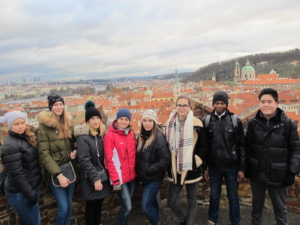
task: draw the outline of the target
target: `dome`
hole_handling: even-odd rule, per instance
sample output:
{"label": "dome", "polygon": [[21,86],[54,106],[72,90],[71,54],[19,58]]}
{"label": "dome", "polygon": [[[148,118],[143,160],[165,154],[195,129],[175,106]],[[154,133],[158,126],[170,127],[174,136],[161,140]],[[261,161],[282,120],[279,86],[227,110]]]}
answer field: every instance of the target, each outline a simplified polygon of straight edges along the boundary
{"label": "dome", "polygon": [[251,66],[244,66],[242,69],[242,71],[254,71],[255,69]]}

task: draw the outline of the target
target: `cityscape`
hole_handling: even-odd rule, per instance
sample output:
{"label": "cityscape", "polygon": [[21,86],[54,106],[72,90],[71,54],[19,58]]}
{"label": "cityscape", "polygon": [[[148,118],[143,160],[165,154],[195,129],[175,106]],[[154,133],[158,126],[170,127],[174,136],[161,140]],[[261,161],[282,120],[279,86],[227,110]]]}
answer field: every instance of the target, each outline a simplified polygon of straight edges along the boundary
{"label": "cityscape", "polygon": [[[240,62],[236,61],[232,72],[234,85],[230,86],[224,82],[218,81],[214,71],[211,75],[211,79],[205,80],[198,82],[190,82],[182,83],[176,68],[171,79],[155,79],[151,78],[136,80],[132,79],[128,79],[124,81],[106,82],[61,82],[57,83],[53,82],[42,82],[40,78],[35,78],[32,80],[23,79],[22,83],[16,83],[8,82],[0,87],[0,116],[3,116],[6,112],[18,110],[27,113],[28,118],[27,123],[34,127],[38,126],[37,116],[41,111],[48,110],[47,95],[53,92],[57,92],[64,96],[66,109],[73,116],[75,123],[80,124],[84,122],[84,105],[87,100],[95,101],[96,107],[101,111],[103,123],[108,127],[115,118],[119,108],[128,108],[133,114],[131,125],[136,132],[140,131],[142,113],[148,109],[152,109],[157,112],[160,123],[165,124],[171,111],[175,109],[174,103],[179,95],[186,95],[207,108],[212,108],[212,97],[215,92],[220,91],[226,91],[230,98],[228,109],[238,115],[241,119],[251,116],[258,108],[258,101],[257,96],[261,88],[272,87],[279,91],[279,107],[285,111],[289,117],[298,122],[298,131],[300,126],[300,78],[281,78],[274,69],[264,74],[256,74],[256,70],[249,60],[245,62]],[[291,61],[291,66],[299,64],[299,61]]]}

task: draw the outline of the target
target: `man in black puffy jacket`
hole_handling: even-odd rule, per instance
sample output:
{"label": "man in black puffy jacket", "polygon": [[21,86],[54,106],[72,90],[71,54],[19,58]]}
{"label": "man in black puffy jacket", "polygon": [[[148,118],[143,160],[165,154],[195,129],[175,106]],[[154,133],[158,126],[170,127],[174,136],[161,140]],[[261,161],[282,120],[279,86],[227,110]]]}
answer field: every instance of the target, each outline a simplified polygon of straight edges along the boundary
{"label": "man in black puffy jacket", "polygon": [[287,225],[286,191],[286,187],[294,184],[295,176],[299,171],[300,159],[300,143],[297,128],[297,124],[286,116],[283,110],[278,107],[278,94],[276,90],[270,88],[266,88],[260,91],[259,98],[260,109],[253,118],[249,120],[246,137],[247,161],[247,175],[250,179],[253,196],[252,211],[252,224],[256,225],[261,224],[262,213],[265,199],[266,190],[267,188],[273,205],[277,225]]}
{"label": "man in black puffy jacket", "polygon": [[214,93],[213,100],[214,111],[203,120],[208,141],[209,150],[208,157],[208,162],[209,171],[204,165],[204,176],[206,180],[210,182],[210,186],[211,192],[210,197],[209,216],[207,225],[217,224],[219,211],[220,197],[222,188],[223,178],[225,178],[226,185],[229,202],[230,220],[232,225],[238,225],[240,222],[240,208],[237,190],[240,183],[244,177],[245,165],[245,159],[244,136],[243,126],[240,119],[228,110],[228,94],[222,91]]}

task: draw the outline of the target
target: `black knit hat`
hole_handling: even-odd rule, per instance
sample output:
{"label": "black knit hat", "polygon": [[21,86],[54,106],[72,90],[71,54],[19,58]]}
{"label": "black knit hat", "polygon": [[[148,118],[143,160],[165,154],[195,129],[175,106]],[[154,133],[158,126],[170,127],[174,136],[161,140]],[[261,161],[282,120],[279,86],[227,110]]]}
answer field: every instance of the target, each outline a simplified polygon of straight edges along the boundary
{"label": "black knit hat", "polygon": [[220,101],[224,102],[228,107],[229,102],[228,100],[229,98],[226,92],[222,91],[220,91],[216,92],[213,96],[213,106],[215,102]]}
{"label": "black knit hat", "polygon": [[89,101],[86,102],[84,107],[85,107],[86,112],[85,113],[85,120],[86,122],[89,121],[90,118],[94,116],[98,116],[100,119],[101,121],[101,116],[99,110],[95,107],[95,103],[94,102],[89,100]]}
{"label": "black knit hat", "polygon": [[51,93],[48,97],[48,106],[50,111],[51,111],[52,107],[55,103],[59,101],[63,102],[63,105],[64,103],[65,105],[64,100],[59,94],[55,93]]}

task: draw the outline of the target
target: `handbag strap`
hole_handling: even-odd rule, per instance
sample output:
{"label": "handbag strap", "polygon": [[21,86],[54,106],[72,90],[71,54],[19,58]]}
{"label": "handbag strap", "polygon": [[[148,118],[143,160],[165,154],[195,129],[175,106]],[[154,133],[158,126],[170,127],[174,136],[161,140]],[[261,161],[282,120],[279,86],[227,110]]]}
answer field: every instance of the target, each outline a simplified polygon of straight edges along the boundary
{"label": "handbag strap", "polygon": [[99,160],[100,154],[98,149],[98,145],[97,136],[95,136],[95,140],[97,153],[97,159],[98,163],[103,170],[104,170],[104,169]]}

